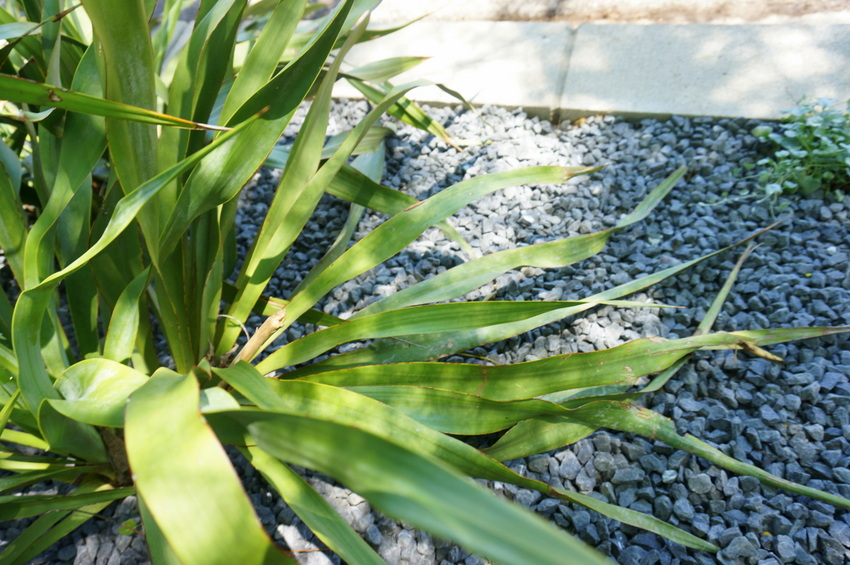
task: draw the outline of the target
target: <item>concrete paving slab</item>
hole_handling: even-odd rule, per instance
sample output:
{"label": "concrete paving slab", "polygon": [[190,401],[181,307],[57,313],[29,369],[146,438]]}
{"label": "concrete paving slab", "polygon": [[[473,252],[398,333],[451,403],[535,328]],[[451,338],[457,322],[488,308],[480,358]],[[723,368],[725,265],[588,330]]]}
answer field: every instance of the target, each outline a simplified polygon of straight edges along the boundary
{"label": "concrete paving slab", "polygon": [[601,112],[634,116],[681,114],[686,115],[735,116],[771,119],[782,117],[781,111],[791,108],[804,96],[850,99],[850,76],[845,72],[850,66],[850,26],[842,25],[719,25],[604,25],[586,24],[578,29],[560,104],[561,115],[569,119]]}
{"label": "concrete paving slab", "polygon": [[558,2],[557,0],[524,0],[520,2],[512,0],[424,0],[383,0],[374,12],[372,20],[376,22],[396,22],[425,17],[432,21],[546,21],[554,15]]}
{"label": "concrete paving slab", "polygon": [[[548,116],[550,110],[558,106],[567,68],[568,53],[574,30],[560,23],[534,22],[442,22],[422,21],[391,35],[356,46],[345,60],[353,66],[391,57],[406,56],[427,56],[429,60],[393,80],[396,85],[418,79],[424,79],[443,84],[459,92],[474,104],[489,104],[513,107],[521,106],[531,113]],[[413,100],[441,104],[459,104],[457,100],[435,86],[417,88],[410,96]],[[340,83],[334,92],[335,96],[361,98],[360,94],[347,84]]]}
{"label": "concrete paving slab", "polygon": [[[805,96],[850,100],[850,24],[821,23],[761,25],[583,24],[576,30],[563,22],[442,21],[425,19],[397,33],[356,47],[347,60],[353,66],[395,56],[425,56],[431,59],[395,79],[396,84],[422,78],[449,86],[475,103],[524,108],[530,114],[557,120],[602,113],[632,116],[704,115],[778,119]],[[423,103],[458,104],[454,98],[435,86],[416,89],[409,97]],[[361,98],[360,93],[342,82],[335,91],[335,96]],[[524,7],[539,10],[547,0],[536,0]]]}
{"label": "concrete paving slab", "polygon": [[531,21],[563,21],[575,26],[582,23],[601,22],[617,23],[694,24],[791,23],[808,23],[816,18],[826,23],[850,23],[847,0],[712,0],[465,0],[383,0],[373,14],[374,22],[392,22],[407,21],[424,16],[431,20],[454,21],[462,20]]}

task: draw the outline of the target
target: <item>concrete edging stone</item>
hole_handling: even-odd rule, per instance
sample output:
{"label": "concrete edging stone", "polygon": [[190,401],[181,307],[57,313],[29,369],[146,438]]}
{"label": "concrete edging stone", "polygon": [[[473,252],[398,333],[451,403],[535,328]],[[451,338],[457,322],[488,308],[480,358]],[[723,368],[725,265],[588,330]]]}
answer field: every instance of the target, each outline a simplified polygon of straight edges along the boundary
{"label": "concrete edging stone", "polygon": [[[438,21],[426,19],[391,35],[356,46],[346,60],[354,66],[395,56],[429,56],[427,61],[395,78],[394,85],[421,78],[445,84],[478,105],[488,104],[523,108],[529,113],[557,121],[601,113],[638,117],[660,117],[674,115],[778,119],[804,96],[850,100],[850,24],[838,23],[708,25],[700,24],[580,24],[576,29],[564,22],[462,21]],[[459,103],[435,85],[414,90],[409,97],[419,102],[440,105]],[[337,97],[362,98],[358,91],[342,82],[335,91]]]}

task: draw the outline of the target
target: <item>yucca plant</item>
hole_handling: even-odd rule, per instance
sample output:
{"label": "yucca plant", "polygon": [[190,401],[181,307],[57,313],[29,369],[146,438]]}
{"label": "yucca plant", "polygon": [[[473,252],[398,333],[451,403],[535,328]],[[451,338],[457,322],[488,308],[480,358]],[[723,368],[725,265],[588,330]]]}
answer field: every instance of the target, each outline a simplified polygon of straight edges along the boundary
{"label": "yucca plant", "polygon": [[[143,532],[154,563],[294,563],[263,531],[224,446],[239,449],[319,538],[348,564],[382,563],[380,557],[289,465],[319,470],[360,494],[381,511],[500,563],[601,563],[605,559],[563,530],[493,495],[467,476],[509,482],[576,503],[699,550],[717,550],[713,545],[650,516],[520,476],[499,462],[567,445],[603,427],[657,438],[761,481],[850,509],[849,500],[785,481],[731,459],[695,438],[678,436],[672,423],[632,402],[657,387],[695,350],[732,348],[770,357],[761,346],[847,330],[818,328],[708,333],[714,310],[696,336],[684,340],[642,339],[612,349],[504,366],[439,363],[443,357],[530,330],[604,303],[632,305],[619,299],[690,267],[704,257],[573,302],[451,302],[509,270],[524,266],[556,269],[600,252],[608,238],[645,217],[684,174],[677,170],[611,230],[480,256],[386,298],[342,321],[313,308],[329,291],[393,256],[433,225],[466,246],[447,219],[475,198],[508,186],[533,183],[559,184],[595,168],[535,167],[468,179],[423,201],[379,185],[384,113],[451,139],[404,95],[417,84],[394,87],[387,80],[417,61],[396,58],[341,73],[343,57],[353,44],[381,33],[365,28],[374,0],[347,0],[319,19],[301,20],[313,8],[304,0],[202,0],[191,26],[180,22],[182,0],[167,0],[156,18],[152,0],[83,0],[81,7],[56,0],[10,0],[0,10],[3,115],[0,154],[0,244],[17,288],[0,294],[1,442],[0,519],[38,518],[0,554],[0,563],[24,563],[116,500],[137,494]],[[286,297],[264,296],[264,290],[325,192],[352,203],[352,221],[309,275]],[[283,168],[273,203],[245,258],[235,256],[236,196],[264,162]],[[326,142],[332,86],[341,77],[354,83],[374,106],[352,131]],[[348,241],[364,206],[390,216],[380,227],[350,246]],[[275,146],[298,108],[308,97],[313,101],[292,147]],[[322,329],[280,346],[277,338],[298,319]],[[63,496],[28,494],[29,488],[49,480],[69,485]],[[457,438],[505,431],[495,443],[482,451]],[[252,311],[266,317],[246,341],[240,336]],[[350,341],[366,343],[348,353],[310,361]],[[662,372],[647,387],[632,389],[642,376]]]}

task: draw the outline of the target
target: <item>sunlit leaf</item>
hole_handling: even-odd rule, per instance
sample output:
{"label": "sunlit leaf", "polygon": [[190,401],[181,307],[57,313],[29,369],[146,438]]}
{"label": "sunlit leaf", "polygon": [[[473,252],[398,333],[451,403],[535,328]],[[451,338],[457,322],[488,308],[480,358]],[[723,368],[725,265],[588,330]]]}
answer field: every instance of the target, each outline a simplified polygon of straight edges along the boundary
{"label": "sunlit leaf", "polygon": [[548,485],[519,475],[467,444],[423,426],[398,411],[364,396],[342,389],[298,381],[276,381],[265,379],[249,365],[241,363],[225,370],[215,370],[219,375],[262,408],[273,411],[292,413],[327,420],[362,429],[420,453],[433,455],[469,476],[511,483],[586,506],[623,522],[658,533],[689,547],[713,550],[714,546],[653,517],[628,509],[623,509],[588,496],[560,489],[554,489]]}
{"label": "sunlit leaf", "polygon": [[48,106],[78,112],[148,124],[188,128],[211,128],[212,126],[197,123],[137,107],[90,96],[52,85],[39,83],[0,73],[0,89],[8,100],[40,106]]}
{"label": "sunlit leaf", "polygon": [[[257,410],[243,410],[219,413],[216,417],[242,424],[263,450],[284,460],[328,474],[360,494],[380,511],[442,537],[451,539],[480,555],[505,563],[562,564],[565,560],[574,563],[605,563],[604,559],[589,547],[559,531],[539,517],[494,496],[479,485],[466,480],[456,471],[435,459],[414,452],[357,428],[323,420]],[[480,521],[482,514],[489,517]],[[282,435],[280,429],[290,432]]]}
{"label": "sunlit leaf", "polygon": [[166,376],[154,377],[133,394],[127,406],[125,437],[128,456],[138,494],[173,551],[185,563],[230,564],[290,564],[295,563],[278,549],[266,535],[241,484],[225,452],[199,412],[199,387],[192,375],[175,377]]}
{"label": "sunlit leaf", "polygon": [[120,427],[124,423],[124,408],[131,393],[149,381],[147,376],[123,364],[107,359],[87,359],[73,365],[56,381],[55,386],[62,394],[63,399],[49,399],[50,403],[57,411],[75,420],[98,426]]}

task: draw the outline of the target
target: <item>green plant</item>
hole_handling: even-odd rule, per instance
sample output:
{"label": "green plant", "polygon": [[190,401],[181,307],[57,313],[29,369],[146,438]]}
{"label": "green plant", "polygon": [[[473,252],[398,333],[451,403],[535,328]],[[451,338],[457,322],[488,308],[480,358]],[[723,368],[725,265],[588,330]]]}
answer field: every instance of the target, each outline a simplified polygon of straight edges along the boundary
{"label": "green plant", "polygon": [[[84,0],[82,8],[57,1],[19,0],[0,8],[0,30],[10,41],[2,50],[0,90],[15,110],[0,123],[0,246],[21,293],[0,296],[0,438],[5,450],[0,461],[0,519],[38,518],[0,554],[0,563],[24,563],[114,501],[136,493],[145,537],[154,563],[294,563],[264,533],[223,446],[236,446],[328,546],[348,563],[381,563],[380,558],[288,464],[320,470],[361,494],[381,511],[503,563],[600,563],[601,556],[545,521],[466,480],[470,476],[509,482],[577,503],[700,550],[718,548],[657,519],[517,475],[499,462],[560,447],[604,427],[644,434],[774,485],[850,509],[850,500],[782,480],[731,459],[693,437],[680,437],[671,422],[632,403],[643,393],[658,389],[696,349],[739,349],[770,357],[760,346],[848,330],[813,328],[707,333],[732,278],[694,337],[674,340],[642,339],[608,350],[497,367],[440,363],[435,360],[605,304],[633,305],[620,299],[686,269],[707,256],[573,302],[450,302],[511,269],[526,266],[556,269],[599,253],[610,236],[645,218],[685,173],[679,169],[611,230],[481,256],[375,303],[344,321],[312,309],[325,293],[393,256],[432,225],[466,245],[445,219],[480,195],[524,182],[558,184],[596,168],[533,167],[466,180],[422,202],[380,185],[382,129],[374,125],[385,112],[449,140],[446,133],[403,95],[416,84],[394,87],[387,80],[416,61],[395,58],[340,74],[342,58],[353,44],[374,35],[363,20],[375,1],[345,0],[323,19],[301,22],[307,1],[203,0],[183,43],[175,39],[182,0],[166,1],[161,21],[150,17],[154,1],[129,0],[116,9],[106,0]],[[286,300],[262,293],[324,192],[352,202],[352,220],[327,254]],[[284,168],[265,222],[238,268],[234,241],[236,196],[256,170],[269,159]],[[340,76],[355,83],[375,106],[351,132],[325,143],[332,85]],[[350,247],[348,242],[362,206],[391,215],[386,222]],[[298,106],[309,97],[313,103],[290,150],[275,147]],[[272,350],[270,344],[298,319],[324,328]],[[28,494],[27,487],[46,481],[62,481],[72,490],[62,497]],[[452,436],[502,432],[502,438],[482,452]],[[340,345],[368,339],[376,342],[316,363],[310,361]],[[246,342],[240,341],[242,326],[253,311],[267,317]],[[631,389],[642,376],[661,373],[641,390]],[[155,350],[159,326],[168,351]],[[168,353],[174,364],[163,366],[158,355]]]}
{"label": "green plant", "polygon": [[[850,111],[840,109],[834,100],[819,99],[815,101],[803,101],[794,109],[787,112],[787,116],[775,129],[770,126],[759,126],[753,129],[753,135],[770,142],[774,156],[759,160],[757,164],[765,167],[757,176],[757,181],[763,186],[766,196],[773,198],[783,193],[809,195],[821,188],[841,200],[850,187]],[[850,100],[846,106],[850,110]]]}

